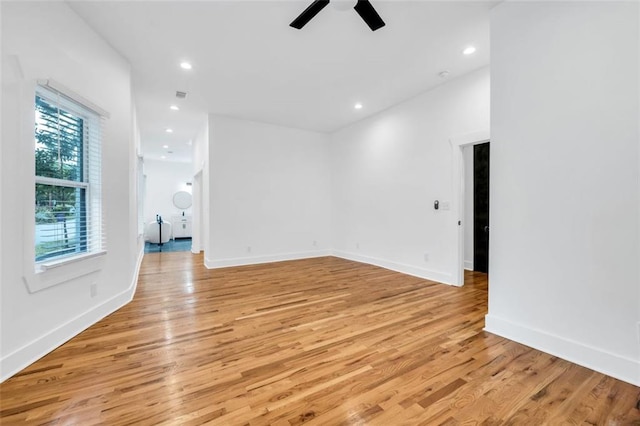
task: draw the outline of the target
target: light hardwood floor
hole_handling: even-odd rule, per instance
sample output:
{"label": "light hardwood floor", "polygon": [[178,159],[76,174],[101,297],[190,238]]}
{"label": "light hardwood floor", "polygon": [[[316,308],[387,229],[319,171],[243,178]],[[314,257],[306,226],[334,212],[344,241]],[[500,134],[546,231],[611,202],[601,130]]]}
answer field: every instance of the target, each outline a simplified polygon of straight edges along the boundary
{"label": "light hardwood floor", "polygon": [[404,425],[541,424],[640,425],[639,388],[491,334],[482,331],[487,305],[487,283],[485,274],[467,273],[464,288],[454,288],[371,266],[331,257],[207,271],[202,265],[202,257],[188,253],[158,253],[144,256],[136,299],[1,385],[1,424],[164,424],[191,425],[207,423],[225,425]]}

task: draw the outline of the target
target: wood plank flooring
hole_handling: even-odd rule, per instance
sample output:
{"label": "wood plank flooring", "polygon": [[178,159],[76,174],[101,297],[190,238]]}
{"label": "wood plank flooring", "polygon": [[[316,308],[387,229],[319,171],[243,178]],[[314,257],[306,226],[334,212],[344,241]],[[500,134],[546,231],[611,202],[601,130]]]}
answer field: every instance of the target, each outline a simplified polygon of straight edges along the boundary
{"label": "wood plank flooring", "polygon": [[0,416],[1,424],[150,425],[350,425],[536,425],[540,424],[640,425],[639,388],[527,347],[482,331],[487,305],[487,282],[484,274],[467,273],[465,288],[454,288],[371,266],[330,257],[207,271],[202,265],[202,257],[188,253],[147,254],[144,259],[135,300],[2,384]]}

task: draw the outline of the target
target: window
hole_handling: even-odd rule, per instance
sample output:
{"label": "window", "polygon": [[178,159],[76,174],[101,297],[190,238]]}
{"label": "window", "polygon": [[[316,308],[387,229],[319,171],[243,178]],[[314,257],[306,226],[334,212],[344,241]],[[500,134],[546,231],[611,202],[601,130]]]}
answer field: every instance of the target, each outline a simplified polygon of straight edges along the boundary
{"label": "window", "polygon": [[102,117],[91,109],[65,96],[58,91],[38,85],[35,98],[35,254],[36,270],[41,270],[58,262],[104,252],[105,248],[103,218],[101,202],[101,157]]}

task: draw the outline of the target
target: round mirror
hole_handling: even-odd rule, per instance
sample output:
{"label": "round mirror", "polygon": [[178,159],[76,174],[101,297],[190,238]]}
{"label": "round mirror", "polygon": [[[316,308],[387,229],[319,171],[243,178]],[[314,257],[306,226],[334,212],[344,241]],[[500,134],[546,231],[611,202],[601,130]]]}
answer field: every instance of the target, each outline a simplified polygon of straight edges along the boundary
{"label": "round mirror", "polygon": [[179,191],[174,194],[173,199],[173,203],[176,208],[184,210],[192,206],[192,198],[191,194],[185,191]]}

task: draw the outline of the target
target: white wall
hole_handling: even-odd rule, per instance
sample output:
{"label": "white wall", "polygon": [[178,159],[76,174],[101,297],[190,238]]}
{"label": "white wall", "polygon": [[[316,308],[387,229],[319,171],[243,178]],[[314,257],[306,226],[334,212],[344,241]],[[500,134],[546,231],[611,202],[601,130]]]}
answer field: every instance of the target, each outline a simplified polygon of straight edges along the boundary
{"label": "white wall", "polygon": [[330,193],[327,136],[319,133],[210,115],[209,120],[209,179],[210,189],[209,212],[209,246],[205,251],[205,261],[208,267],[215,267],[289,259],[327,254],[330,247]]}
{"label": "white wall", "polygon": [[491,19],[492,172],[491,187],[491,232],[489,312],[485,322],[488,330],[640,386],[640,348],[638,334],[640,309],[638,260],[640,256],[639,219],[639,99],[639,15],[637,3],[547,2],[534,3],[506,2],[493,9]]}
{"label": "white wall", "polygon": [[[1,173],[3,205],[2,215],[1,324],[1,379],[5,379],[130,300],[135,289],[136,269],[141,256],[136,244],[136,207],[130,194],[135,191],[134,132],[132,125],[132,103],[129,66],[126,61],[92,31],[64,2],[2,2],[2,153]],[[33,239],[24,236],[33,235],[34,215],[33,209],[34,167],[33,140],[33,110],[35,81],[40,78],[51,78],[110,112],[112,117],[107,120],[103,150],[103,189],[107,234],[108,254],[100,259],[101,270],[34,293],[29,293],[22,278],[33,273],[34,264],[27,254]],[[91,297],[90,284],[97,284],[97,295]],[[11,208],[7,208],[7,200],[11,200]]]}
{"label": "white wall", "polygon": [[464,183],[465,193],[464,232],[464,265],[465,269],[473,270],[474,260],[474,150],[473,145],[463,147],[464,174],[465,178]]}
{"label": "white wall", "polygon": [[[445,210],[444,202],[449,202],[453,209],[452,166],[452,149],[448,138],[489,128],[489,70],[485,68],[456,79],[333,134],[331,140],[333,215],[333,247],[337,255],[378,265],[403,272],[451,284],[455,268],[457,221],[451,210]],[[433,210],[434,200],[440,200],[440,211]]]}
{"label": "white wall", "polygon": [[[2,292],[3,268],[4,256],[3,254],[4,246],[1,242],[5,241],[3,215],[4,204],[3,200],[4,194],[4,179],[3,174],[0,170],[0,307],[2,306]],[[3,112],[5,102],[0,99],[0,166],[4,169],[4,157],[3,150],[4,143],[2,143],[4,136],[1,130],[4,117]],[[4,72],[4,66],[5,62],[3,57],[2,63],[0,66],[0,79],[2,82],[2,92],[4,97],[5,80],[2,76]],[[1,31],[2,19],[3,14],[1,4],[0,7],[0,46],[4,47],[3,40],[4,38]],[[2,333],[4,317],[0,314],[0,334]],[[5,376],[2,374],[3,368],[0,368],[0,381],[2,381]],[[0,357],[2,357],[0,349]]]}
{"label": "white wall", "polygon": [[175,207],[173,203],[173,197],[176,192],[181,191],[192,193],[192,186],[188,186],[187,182],[193,182],[193,167],[191,163],[144,159],[144,171],[146,179],[144,210],[145,223],[155,222],[157,214],[161,215],[164,221],[171,222],[173,215],[181,215],[183,211],[187,215],[192,215],[192,207],[182,210]]}

